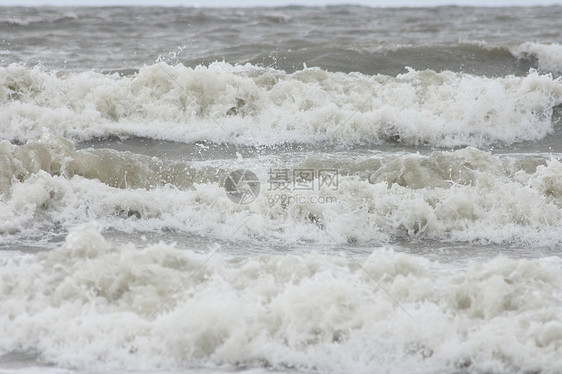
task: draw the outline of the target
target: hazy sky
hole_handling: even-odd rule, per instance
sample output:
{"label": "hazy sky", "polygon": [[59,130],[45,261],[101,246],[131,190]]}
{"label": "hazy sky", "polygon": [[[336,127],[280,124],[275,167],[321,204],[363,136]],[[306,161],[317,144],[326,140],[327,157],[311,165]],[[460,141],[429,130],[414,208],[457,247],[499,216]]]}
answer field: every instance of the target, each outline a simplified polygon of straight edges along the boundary
{"label": "hazy sky", "polygon": [[114,5],[142,5],[191,6],[274,6],[294,4],[297,5],[323,5],[348,3],[375,6],[422,6],[445,5],[453,4],[458,5],[475,5],[500,6],[517,5],[524,6],[562,4],[562,0],[347,0],[260,0],[239,0],[235,1],[229,0],[140,0],[0,0],[0,6],[5,5],[21,5],[25,6],[48,5],[91,6]]}

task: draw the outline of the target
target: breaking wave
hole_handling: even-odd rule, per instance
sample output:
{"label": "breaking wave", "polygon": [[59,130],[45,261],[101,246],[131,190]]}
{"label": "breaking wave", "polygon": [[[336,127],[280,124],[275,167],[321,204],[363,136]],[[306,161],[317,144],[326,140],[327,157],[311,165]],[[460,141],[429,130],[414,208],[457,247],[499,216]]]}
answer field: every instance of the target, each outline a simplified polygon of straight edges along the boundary
{"label": "breaking wave", "polygon": [[[131,245],[119,246],[106,241],[93,227],[76,227],[59,248],[44,253],[0,259],[0,330],[0,353],[27,352],[39,362],[68,368],[107,370],[126,367],[130,370],[159,370],[217,366],[235,369],[261,368],[265,370],[288,369],[325,372],[391,373],[480,372],[525,372],[556,373],[562,366],[559,351],[562,343],[560,258],[524,259],[517,260],[498,257],[483,263],[470,264],[466,270],[450,272],[440,264],[387,249],[375,249],[360,267],[346,257],[316,253],[297,255],[264,254],[242,258],[218,256],[206,263],[209,254],[184,251],[162,244],[141,249]],[[164,302],[175,291],[172,301]],[[380,286],[394,296],[393,300]],[[161,312],[153,314],[164,303]]]}
{"label": "breaking wave", "polygon": [[79,140],[113,136],[137,136],[181,142],[206,141],[240,144],[266,144],[331,142],[345,145],[394,142],[410,145],[421,144],[444,147],[471,146],[480,147],[541,139],[553,131],[552,110],[562,103],[562,81],[532,70],[526,77],[511,77],[490,78],[451,72],[411,71],[394,77],[382,75],[369,76],[358,73],[333,73],[316,68],[307,69],[289,74],[282,71],[250,65],[234,66],[224,63],[214,63],[207,67],[188,68],[182,65],[160,63],[142,68],[136,75],[123,77],[89,72],[78,73],[50,72],[13,65],[0,69],[0,120],[3,124],[0,134],[2,138],[23,142],[29,139],[38,139],[46,132]]}
{"label": "breaking wave", "polygon": [[257,243],[347,242],[352,243],[385,242],[402,238],[425,238],[430,240],[553,246],[562,244],[562,163],[554,157],[535,156],[519,157],[501,156],[471,148],[454,151],[438,151],[427,154],[383,154],[361,158],[310,156],[300,163],[284,166],[296,170],[335,169],[339,175],[338,186],[324,186],[313,191],[281,191],[271,188],[267,166],[252,162],[262,184],[262,191],[252,204],[240,205],[229,200],[222,185],[227,173],[237,166],[222,167],[189,162],[176,162],[107,149],[85,149],[76,151],[69,141],[52,137],[24,145],[0,144],[0,159],[3,167],[0,182],[4,196],[0,201],[0,231],[7,233],[23,232],[27,229],[56,225],[68,228],[79,223],[97,219],[102,227],[131,232],[170,230],[217,239]]}

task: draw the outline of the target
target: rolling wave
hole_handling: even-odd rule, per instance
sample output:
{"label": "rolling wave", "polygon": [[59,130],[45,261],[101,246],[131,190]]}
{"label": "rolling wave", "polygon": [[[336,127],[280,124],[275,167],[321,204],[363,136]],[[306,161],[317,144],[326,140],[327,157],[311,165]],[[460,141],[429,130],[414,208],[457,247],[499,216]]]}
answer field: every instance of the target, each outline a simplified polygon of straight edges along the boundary
{"label": "rolling wave", "polygon": [[562,331],[560,303],[562,279],[560,258],[510,259],[501,256],[485,262],[470,264],[466,270],[451,272],[441,265],[421,258],[378,248],[359,266],[342,256],[315,253],[298,255],[265,254],[241,258],[219,256],[207,263],[208,254],[183,251],[161,243],[140,249],[131,244],[120,246],[107,241],[92,227],[76,227],[59,248],[44,253],[0,259],[0,330],[0,353],[28,354],[34,362],[81,370],[109,370],[125,367],[129,370],[181,370],[208,366],[232,370],[252,369],[259,372],[290,369],[321,372],[396,373],[475,372],[492,371],[498,373],[536,371],[545,374],[556,373],[562,365],[559,353]]}
{"label": "rolling wave", "polygon": [[[426,239],[444,242],[470,242],[555,247],[562,244],[562,163],[554,157],[542,156],[513,157],[497,155],[471,148],[454,151],[438,151],[427,154],[390,154],[345,158],[310,156],[301,162],[278,165],[250,159],[246,161],[257,175],[262,185],[261,191],[253,202],[243,206],[228,199],[223,182],[238,163],[179,162],[105,149],[85,149],[76,151],[68,141],[51,137],[16,147],[4,141],[0,147],[2,198],[0,202],[0,231],[20,236],[39,229],[60,227],[68,229],[81,222],[98,221],[102,228],[131,232],[171,230],[185,234],[243,243],[359,243],[363,244],[389,242],[404,239]],[[271,184],[271,168],[282,168],[293,170],[332,170],[339,175],[338,185],[322,185],[315,174],[309,177],[318,189],[282,191]]]}
{"label": "rolling wave", "polygon": [[315,68],[301,70],[290,74],[274,69],[214,63],[207,67],[188,68],[180,64],[173,66],[160,63],[142,68],[135,76],[122,77],[91,72],[77,73],[55,73],[13,65],[0,69],[0,120],[4,125],[0,131],[1,137],[22,142],[39,138],[46,133],[81,140],[113,136],[137,136],[181,142],[208,141],[219,143],[275,145],[290,142],[314,143],[328,142],[346,145],[395,143],[444,147],[469,146],[481,147],[542,139],[553,131],[553,111],[562,101],[562,81],[532,70],[525,78],[514,76],[491,78],[451,72],[411,71],[396,76],[333,73]]}

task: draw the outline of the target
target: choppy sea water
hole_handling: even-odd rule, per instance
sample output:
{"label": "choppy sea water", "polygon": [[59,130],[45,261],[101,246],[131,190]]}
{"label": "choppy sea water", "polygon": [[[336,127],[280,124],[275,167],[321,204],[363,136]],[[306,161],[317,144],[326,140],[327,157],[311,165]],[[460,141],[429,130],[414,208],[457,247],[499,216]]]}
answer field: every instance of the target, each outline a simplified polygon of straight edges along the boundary
{"label": "choppy sea water", "polygon": [[122,372],[255,373],[556,373],[562,372],[562,86],[562,7],[494,8],[375,8],[341,6],[321,8],[1,8],[0,18],[0,372],[81,373]]}

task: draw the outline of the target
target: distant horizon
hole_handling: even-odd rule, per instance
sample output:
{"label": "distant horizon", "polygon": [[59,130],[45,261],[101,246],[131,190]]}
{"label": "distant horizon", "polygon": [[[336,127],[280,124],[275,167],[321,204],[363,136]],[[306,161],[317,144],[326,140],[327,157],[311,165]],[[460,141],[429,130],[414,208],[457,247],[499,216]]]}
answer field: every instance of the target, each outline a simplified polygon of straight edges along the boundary
{"label": "distant horizon", "polygon": [[76,7],[129,6],[200,7],[226,7],[230,8],[243,7],[272,7],[295,6],[316,6],[353,5],[375,7],[424,7],[447,6],[488,7],[508,7],[512,6],[521,7],[562,5],[562,0],[537,0],[533,1],[525,0],[478,0],[474,1],[468,0],[424,0],[420,1],[410,0],[363,0],[349,1],[327,0],[302,0],[298,1],[284,0],[271,0],[265,5],[260,0],[240,0],[234,3],[226,0],[191,1],[169,0],[87,0],[83,1],[75,0],[0,0],[0,6],[21,6],[25,7],[44,6],[69,6]]}

